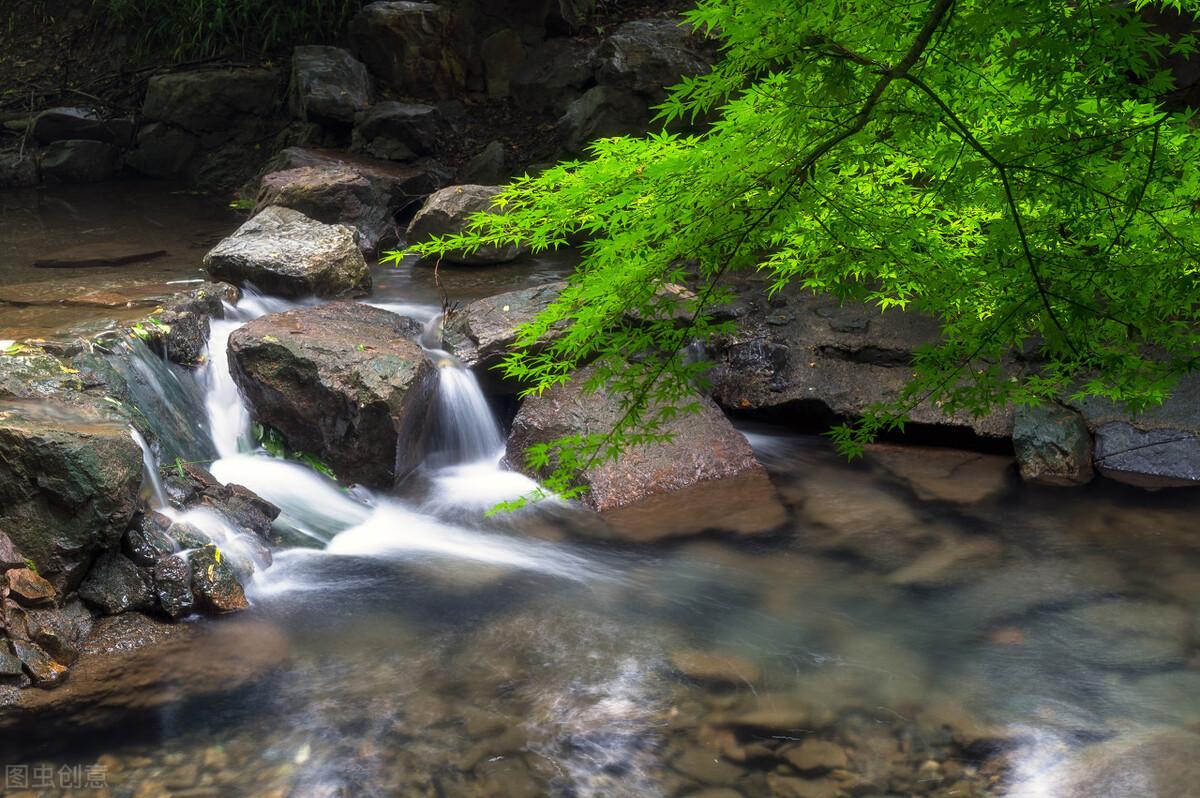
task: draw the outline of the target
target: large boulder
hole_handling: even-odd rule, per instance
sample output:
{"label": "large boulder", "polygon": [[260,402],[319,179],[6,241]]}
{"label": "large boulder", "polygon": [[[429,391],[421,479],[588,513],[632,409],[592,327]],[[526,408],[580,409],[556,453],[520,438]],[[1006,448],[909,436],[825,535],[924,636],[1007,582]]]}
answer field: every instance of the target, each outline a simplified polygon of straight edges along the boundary
{"label": "large boulder", "polygon": [[715,50],[709,43],[693,34],[676,19],[651,18],[627,22],[619,26],[600,46],[597,56],[599,63],[599,80],[601,84],[625,87],[639,93],[656,102],[661,102],[666,96],[665,88],[677,84],[682,77],[706,73],[714,63]]}
{"label": "large boulder", "polygon": [[590,142],[603,138],[644,132],[650,117],[648,105],[638,94],[627,89],[611,86],[595,86],[571,103],[557,123],[559,136],[568,150],[574,153],[581,153]]}
{"label": "large boulder", "polygon": [[158,178],[168,178],[182,174],[199,151],[200,140],[197,135],[165,123],[151,122],[142,127],[138,132],[135,148],[124,156],[127,167],[143,175]]}
{"label": "large boulder", "polygon": [[289,101],[291,113],[298,119],[309,121],[329,121],[348,124],[353,122],[355,114],[367,108],[371,101],[371,79],[364,64],[356,59],[347,50],[329,46],[308,45],[296,47],[293,56]]}
{"label": "large boulder", "polygon": [[378,186],[351,169],[341,165],[303,167],[268,174],[261,180],[258,198],[258,206],[266,208],[289,208],[317,221],[351,227],[357,231],[360,248],[365,252],[375,251],[382,240],[395,237],[395,225],[387,197],[381,195]]}
{"label": "large boulder", "polygon": [[96,555],[117,546],[134,512],[142,476],[142,453],[130,434],[127,424],[101,409],[84,404],[73,405],[54,399],[0,401],[0,525],[23,554],[31,559],[38,572],[62,592],[76,587]]}
{"label": "large boulder", "polygon": [[1095,438],[1094,465],[1102,475],[1120,481],[1149,488],[1193,486],[1200,484],[1200,376],[1194,375],[1182,379],[1165,403],[1135,417],[1119,404],[1103,398],[1092,398],[1072,404],[1084,417]]}
{"label": "large boulder", "polygon": [[223,68],[166,73],[149,78],[142,114],[149,121],[163,122],[195,133],[224,132],[245,122],[247,118],[274,116],[280,93],[280,74],[273,69],[255,68]]}
{"label": "large boulder", "polygon": [[550,40],[530,53],[509,79],[509,89],[517,103],[527,110],[561,115],[594,79],[599,62],[596,45],[585,40],[563,37]]}
{"label": "large boulder", "polygon": [[205,268],[215,279],[228,281],[239,285],[250,283],[269,293],[290,297],[308,296],[331,297],[367,294],[371,287],[371,275],[360,250],[355,231],[343,225],[318,222],[298,211],[272,205],[256,215],[204,257]]}
{"label": "large boulder", "polygon": [[387,160],[406,161],[420,156],[431,155],[443,148],[450,129],[440,110],[432,105],[383,101],[356,115],[352,148],[366,155]]}
{"label": "large boulder", "polygon": [[[936,342],[941,334],[936,320],[913,312],[891,311],[884,313],[865,305],[812,294],[790,286],[768,300],[765,285],[753,277],[735,285],[738,297],[729,311],[737,317],[737,333],[714,342],[709,356],[716,363],[711,373],[714,400],[729,412],[819,429],[828,425],[835,418],[855,418],[875,403],[896,400],[912,375],[913,352],[920,346]],[[995,441],[1009,440],[1012,428],[1012,410],[998,410],[980,418],[964,413],[949,415],[927,402],[911,411],[912,423]]]}
{"label": "large boulder", "polygon": [[57,141],[47,146],[41,155],[40,170],[44,181],[55,183],[91,183],[105,181],[115,175],[120,152],[115,146],[102,142],[82,139]]}
{"label": "large boulder", "polygon": [[1027,481],[1046,485],[1069,486],[1086,484],[1093,478],[1092,457],[1092,439],[1085,421],[1079,413],[1057,404],[1049,404],[1037,407],[1022,407],[1017,410],[1014,417],[1013,442],[1021,475]]}
{"label": "large boulder", "polygon": [[435,368],[418,345],[408,337],[412,329],[400,315],[347,301],[261,317],[234,332],[229,341],[231,369],[255,419],[280,431],[290,447],[322,457],[342,479],[378,487],[388,486],[417,466],[423,455],[426,413],[438,382]]}
{"label": "large boulder", "polygon": [[443,5],[397,0],[370,3],[352,19],[350,26],[350,36],[354,49],[375,76],[400,95],[436,99],[449,99],[462,93],[466,84],[467,37],[462,20],[456,11]]}
{"label": "large boulder", "polygon": [[[473,215],[484,212],[497,212],[492,202],[502,188],[496,186],[461,185],[447,187],[432,194],[411,221],[406,233],[408,241],[413,244],[420,243],[432,237],[460,233],[466,230]],[[473,252],[451,252],[442,257],[444,261],[465,265],[487,265],[511,261],[528,251],[527,247],[507,245],[502,247],[484,246]]]}
{"label": "large boulder", "polygon": [[[680,414],[664,425],[663,431],[673,436],[672,442],[640,445],[629,448],[618,459],[591,466],[578,477],[587,490],[582,503],[601,513],[615,532],[627,539],[642,542],[712,530],[749,534],[771,530],[787,520],[764,468],[758,462],[744,436],[737,432],[713,402],[698,395],[689,398],[699,404],[699,413]],[[583,386],[594,375],[591,367],[579,371],[571,380],[523,402],[514,421],[505,456],[511,466],[538,479],[546,474],[529,467],[526,457],[530,447],[567,436],[609,433],[625,413],[620,397],[604,392],[586,393]]]}
{"label": "large boulder", "polygon": [[494,368],[511,349],[516,340],[518,327],[531,321],[558,297],[565,285],[561,280],[537,286],[488,297],[471,303],[453,313],[447,322],[443,334],[444,341],[452,353],[468,367],[487,369]]}

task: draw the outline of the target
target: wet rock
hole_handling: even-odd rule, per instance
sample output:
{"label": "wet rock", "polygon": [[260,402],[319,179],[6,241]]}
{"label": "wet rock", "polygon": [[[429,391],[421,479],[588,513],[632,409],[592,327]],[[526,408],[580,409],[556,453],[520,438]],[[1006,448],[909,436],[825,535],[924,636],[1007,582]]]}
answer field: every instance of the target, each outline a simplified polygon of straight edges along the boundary
{"label": "wet rock", "polygon": [[560,117],[593,80],[598,66],[597,47],[592,43],[574,38],[563,37],[552,39],[531,52],[510,78],[510,89],[517,102],[527,110],[550,113]]}
{"label": "wet rock", "polygon": [[600,138],[642,133],[646,128],[650,119],[649,107],[643,99],[632,91],[612,86],[595,86],[570,104],[557,124],[558,135],[571,153],[581,153],[589,143]]}
{"label": "wet rock", "polygon": [[78,651],[92,628],[94,620],[91,612],[78,597],[73,596],[64,601],[61,608],[50,607],[25,611],[23,621],[26,632],[25,637],[38,645],[58,662],[68,666],[73,665],[78,657]]}
{"label": "wet rock", "polygon": [[497,185],[505,182],[510,173],[507,154],[504,145],[498,141],[493,141],[469,161],[462,169],[458,175],[458,183],[463,184]]}
{"label": "wet rock", "polygon": [[926,447],[920,449],[876,444],[868,447],[866,458],[910,485],[918,498],[924,501],[943,501],[961,504],[974,504],[994,497],[1008,487],[1008,477],[1012,467],[1012,458],[961,450]]}
{"label": "wet rock", "polygon": [[167,178],[181,175],[197,153],[200,146],[199,139],[196,135],[164,123],[150,122],[139,129],[135,148],[124,156],[127,167],[143,175],[158,178]]}
{"label": "wet rock", "polygon": [[[241,485],[234,484],[222,485],[205,472],[206,476],[213,481],[201,486],[199,504],[213,509],[236,526],[264,538],[269,537],[273,522],[280,515],[281,509]],[[201,470],[193,467],[188,473],[194,476]]]}
{"label": "wet rock", "polygon": [[256,419],[280,431],[291,448],[322,456],[342,479],[386,487],[415,468],[423,455],[424,415],[437,384],[436,370],[417,344],[408,337],[408,329],[400,316],[376,308],[345,302],[265,316],[234,332],[229,341],[232,371]]}
{"label": "wet rock", "polygon": [[497,365],[515,344],[518,327],[531,321],[557,298],[566,283],[561,280],[533,287],[497,295],[472,302],[451,315],[443,333],[445,342],[456,357],[469,367],[487,370]]}
{"label": "wet rock", "polygon": [[962,538],[953,536],[942,541],[934,548],[920,554],[917,558],[889,574],[888,582],[900,586],[918,588],[941,588],[965,584],[988,570],[1000,560],[1003,554],[1003,547],[996,541],[989,538]]}
{"label": "wet rock", "polygon": [[1037,561],[1017,562],[986,574],[973,583],[965,586],[950,596],[948,612],[965,624],[993,623],[1009,618],[1014,618],[1041,607],[1078,603],[1120,592],[1127,587],[1113,562],[1109,558],[1085,557],[1074,561],[1049,559]]}
{"label": "wet rock", "polygon": [[[726,410],[757,418],[784,420],[791,424],[825,427],[836,417],[856,418],[871,404],[895,400],[911,376],[912,353],[919,347],[937,341],[940,333],[936,321],[915,313],[880,311],[853,302],[842,305],[834,298],[809,294],[800,289],[786,288],[767,302],[764,284],[756,277],[735,281],[738,298],[728,310],[737,317],[738,332],[726,340],[715,342],[709,355],[717,363],[711,373],[714,400]],[[926,425],[994,440],[1010,439],[1013,415],[1006,409],[978,419],[966,413],[948,416],[937,408],[923,404],[911,412],[911,426]]]}
{"label": "wet rock", "polygon": [[[715,528],[750,535],[777,527],[786,516],[762,467],[744,439],[713,404],[696,395],[698,414],[679,414],[660,430],[674,435],[671,442],[630,447],[617,461],[593,466],[579,477],[588,490],[582,502],[602,514],[615,533],[631,541],[646,542]],[[507,462],[536,478],[540,475],[526,466],[526,453],[531,446],[571,435],[598,433],[612,428],[625,412],[618,398],[602,392],[587,395],[582,388],[592,375],[590,367],[577,373],[571,380],[523,402],[514,421],[507,446]]]}
{"label": "wet rock", "polygon": [[182,617],[190,613],[195,605],[195,597],[191,587],[193,576],[190,562],[181,556],[170,556],[161,560],[154,569],[153,574],[154,591],[159,607],[172,618]]}
{"label": "wet rock", "polygon": [[670,664],[683,675],[698,682],[737,687],[753,686],[761,681],[762,675],[760,668],[756,664],[737,655],[693,650],[682,650],[671,653]]}
{"label": "wet rock", "polygon": [[40,170],[43,180],[50,183],[92,183],[107,180],[116,173],[119,150],[111,144],[88,140],[68,140],[53,142],[43,150],[40,157]]}
{"label": "wet rock", "polygon": [[1125,422],[1114,422],[1097,428],[1095,434],[1095,464],[1100,473],[1112,479],[1146,487],[1176,487],[1200,484],[1200,437],[1189,430],[1155,429],[1143,430]]}
{"label": "wet rock", "polygon": [[190,553],[189,558],[192,574],[191,588],[197,606],[207,611],[218,613],[225,613],[243,610],[249,606],[242,587],[229,563],[215,544],[209,544]]}
{"label": "wet rock", "polygon": [[397,1],[370,3],[350,23],[349,35],[355,51],[372,73],[399,95],[425,98],[446,99],[459,96],[466,86],[466,33],[458,13],[451,8],[430,3]]}
{"label": "wet rock", "polygon": [[124,242],[115,241],[111,242],[95,242],[84,245],[78,245],[45,254],[33,261],[34,268],[74,268],[105,267],[126,265],[154,260],[167,254],[165,250],[147,248]]}
{"label": "wet rock", "polygon": [[685,776],[707,785],[728,786],[738,783],[746,774],[740,767],[723,759],[718,753],[701,747],[692,746],[685,749],[671,764],[672,768]]}
{"label": "wet rock", "polygon": [[6,571],[9,569],[26,567],[27,563],[25,558],[16,547],[9,536],[0,530],[0,571]]}
{"label": "wet rock", "polygon": [[295,47],[293,55],[289,100],[291,113],[298,119],[352,123],[356,113],[368,107],[371,100],[371,80],[365,65],[344,49],[329,46],[307,45]]}
{"label": "wet rock", "polygon": [[24,188],[37,185],[39,179],[36,161],[30,155],[13,152],[0,152],[0,189]]}
{"label": "wet rock", "polygon": [[[467,227],[473,214],[488,212],[497,212],[492,205],[495,197],[502,189],[495,186],[462,185],[444,188],[432,194],[414,217],[407,230],[406,237],[411,244],[421,243],[432,237],[462,233]],[[502,247],[484,246],[473,252],[452,252],[443,256],[442,261],[467,265],[489,265],[513,260],[528,250],[524,247],[508,245]]]}
{"label": "wet rock", "polygon": [[43,399],[35,405],[15,404],[8,408],[0,407],[0,526],[36,567],[37,572],[62,592],[77,586],[94,555],[117,546],[133,514],[142,475],[142,455],[125,425],[97,409]]}
{"label": "wet rock", "polygon": [[1151,729],[1127,733],[1111,741],[1088,747],[1046,772],[1037,775],[1039,788],[1059,798],[1200,798],[1200,735],[1180,730]]}
{"label": "wet rock", "polygon": [[356,115],[352,147],[354,151],[385,160],[404,161],[435,153],[444,147],[445,141],[451,131],[441,112],[435,106],[391,101],[382,101]]}
{"label": "wet rock", "polygon": [[68,140],[89,140],[113,144],[128,145],[127,137],[123,136],[123,128],[128,126],[128,119],[123,126],[120,120],[109,123],[93,110],[87,108],[67,107],[48,108],[40,113],[33,119],[31,131],[35,139],[43,144]]}
{"label": "wet rock", "polygon": [[45,606],[52,603],[58,594],[53,585],[29,568],[22,567],[8,570],[3,577],[7,580],[8,593],[20,603],[27,607]]}
{"label": "wet rock", "polygon": [[767,781],[770,794],[776,798],[841,798],[846,794],[835,781],[826,779],[816,780],[810,780],[786,776],[776,773],[772,773],[767,775]]}
{"label": "wet rock", "polygon": [[51,689],[56,687],[66,680],[69,672],[68,667],[57,662],[35,643],[21,640],[11,640],[11,644],[14,651],[32,680],[33,685],[40,688]]}
{"label": "wet rock", "polygon": [[1055,403],[1038,406],[1017,408],[1014,418],[1013,442],[1022,479],[1039,484],[1059,486],[1072,486],[1085,484],[1093,478],[1092,457],[1092,439],[1084,419],[1079,413]]}
{"label": "wet rock", "polygon": [[371,276],[358,245],[356,233],[348,227],[317,222],[297,211],[280,207],[268,207],[246,223],[204,257],[204,266],[214,278],[239,284],[250,283],[269,293],[290,297],[313,295],[325,298],[369,293],[371,286]]}
{"label": "wet rock", "polygon": [[10,643],[0,637],[0,685],[10,684],[20,686],[21,678],[23,674],[23,664],[13,651]]}
{"label": "wet rock", "polygon": [[698,75],[709,71],[714,61],[714,48],[673,19],[654,18],[631,21],[620,25],[600,46],[598,56],[600,65],[598,78],[601,84],[619,86],[641,93],[655,102],[660,102],[666,98],[665,88],[679,83],[682,77]]}
{"label": "wet rock", "polygon": [[841,746],[828,741],[817,739],[809,739],[796,746],[785,749],[782,753],[782,758],[798,771],[807,773],[814,772],[821,772],[845,768],[849,762],[845,749]]}
{"label": "wet rock", "polygon": [[249,117],[270,116],[276,106],[280,90],[280,76],[275,70],[259,68],[223,68],[182,71],[158,75],[149,78],[142,113],[147,120],[162,122],[196,133],[226,132]]}
{"label": "wet rock", "polygon": [[164,708],[191,699],[209,698],[246,687],[282,663],[287,655],[288,641],[279,629],[263,622],[232,620],[208,624],[178,624],[152,619],[137,612],[101,619],[89,637],[67,683],[54,692],[24,691],[0,698],[0,730],[24,729],[27,736],[40,735],[52,738],[66,730],[100,727],[117,722],[151,721]]}
{"label": "wet rock", "polygon": [[1118,599],[1111,599],[1046,617],[1033,628],[1032,636],[1062,647],[1068,656],[1106,667],[1123,668],[1158,668],[1182,662],[1186,654],[1190,615],[1179,606]]}
{"label": "wet rock", "polygon": [[8,637],[15,639],[29,639],[31,635],[28,626],[28,611],[11,599],[3,599],[3,625]]}
{"label": "wet rock", "polygon": [[262,207],[281,207],[293,209],[309,218],[328,224],[344,225],[357,230],[359,245],[363,251],[374,251],[384,239],[395,238],[396,227],[388,198],[380,194],[378,186],[347,167],[334,165],[305,167],[268,174],[262,179],[257,203]]}
{"label": "wet rock", "polygon": [[118,553],[111,552],[100,555],[80,586],[79,594],[83,599],[103,613],[111,615],[133,610],[148,609],[153,603],[153,596],[148,579],[131,560]]}

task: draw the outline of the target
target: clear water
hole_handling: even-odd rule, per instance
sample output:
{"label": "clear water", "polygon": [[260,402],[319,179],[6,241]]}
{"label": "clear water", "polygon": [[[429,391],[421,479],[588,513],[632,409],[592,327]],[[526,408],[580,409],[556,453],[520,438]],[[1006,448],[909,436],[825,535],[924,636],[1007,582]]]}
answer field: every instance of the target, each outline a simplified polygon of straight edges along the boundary
{"label": "clear water", "polygon": [[[1200,728],[1200,500],[1187,492],[1146,493],[1102,482],[1074,492],[1021,485],[1007,459],[934,450],[879,449],[855,465],[839,460],[823,441],[765,429],[745,430],[788,509],[789,523],[775,533],[750,539],[722,533],[718,516],[709,535],[654,548],[621,545],[598,519],[563,503],[545,503],[508,516],[484,517],[495,502],[527,493],[534,483],[499,466],[502,435],[475,380],[451,361],[443,364],[439,396],[443,428],[427,466],[393,495],[345,489],[301,466],[251,450],[247,417],[221,357],[230,330],[250,318],[288,305],[252,295],[214,326],[209,366],[195,378],[217,478],[247,486],[284,509],[280,522],[304,543],[275,552],[271,568],[256,567],[248,590],[253,607],[237,619],[196,621],[215,629],[248,623],[285,643],[263,668],[197,700],[178,698],[99,728],[68,717],[46,718],[40,734],[0,732],[5,763],[100,765],[113,795],[268,796],[817,796],[1008,796],[1018,798],[1188,798],[1196,787],[1153,754],[1160,734]],[[1097,792],[1081,793],[1070,784],[1112,748],[1133,740],[1151,741]],[[189,655],[219,682],[239,656],[198,636]],[[372,300],[435,324],[437,308],[426,295]],[[141,693],[177,688],[166,673],[159,685],[128,687]],[[198,519],[220,536],[220,519]]]}

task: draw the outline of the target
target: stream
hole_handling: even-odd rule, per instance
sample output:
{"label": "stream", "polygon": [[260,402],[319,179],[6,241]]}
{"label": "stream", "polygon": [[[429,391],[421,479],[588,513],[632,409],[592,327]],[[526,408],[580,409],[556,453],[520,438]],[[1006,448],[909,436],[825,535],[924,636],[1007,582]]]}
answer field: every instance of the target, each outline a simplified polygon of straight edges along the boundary
{"label": "stream", "polygon": [[[1200,499],[1187,492],[1145,492],[1102,481],[1071,491],[1022,485],[1005,457],[881,446],[857,463],[840,460],[825,440],[760,426],[743,428],[789,511],[788,525],[767,537],[743,538],[721,531],[648,549],[606,539],[602,521],[574,506],[553,500],[490,518],[487,509],[536,486],[502,465],[505,420],[471,373],[436,347],[440,308],[427,276],[416,269],[379,274],[372,304],[419,319],[427,328],[421,342],[440,367],[438,429],[422,469],[391,494],[342,487],[298,462],[274,459],[253,444],[249,416],[229,374],[225,348],[230,332],[251,319],[295,304],[250,292],[212,327],[206,364],[193,373],[166,364],[141,345],[118,355],[139,377],[139,406],[174,450],[199,452],[219,481],[242,484],[283,509],[277,525],[287,541],[267,568],[218,516],[188,518],[253,570],[247,613],[202,624],[256,623],[286,643],[259,677],[214,698],[172,701],[152,719],[45,740],[2,739],[5,764],[100,767],[113,796],[558,796],[876,798],[913,795],[1084,798],[1065,789],[1064,774],[1112,741],[1141,740],[1200,725],[1200,550],[1195,546]],[[562,274],[560,267],[466,271],[464,294],[484,296]],[[1123,770],[1130,784],[1148,784],[1173,763],[1145,755]],[[198,638],[193,657],[219,676],[227,652]]]}

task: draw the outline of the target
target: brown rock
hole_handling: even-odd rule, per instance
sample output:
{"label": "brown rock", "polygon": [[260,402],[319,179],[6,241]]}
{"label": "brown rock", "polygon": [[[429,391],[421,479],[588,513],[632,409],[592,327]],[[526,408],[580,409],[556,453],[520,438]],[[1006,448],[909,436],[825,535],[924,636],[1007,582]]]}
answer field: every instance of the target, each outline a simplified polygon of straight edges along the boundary
{"label": "brown rock", "polygon": [[738,766],[723,760],[718,753],[699,747],[690,747],[672,762],[673,769],[686,776],[707,785],[722,786],[733,785],[745,776],[745,772]]}
{"label": "brown rock", "polygon": [[33,681],[34,686],[44,688],[53,688],[58,686],[66,679],[69,669],[64,665],[57,662],[39,646],[29,641],[12,640],[13,649]]}
{"label": "brown rock", "polygon": [[7,572],[9,592],[18,601],[26,606],[42,606],[52,603],[58,593],[53,586],[34,571],[28,568],[15,568]]}
{"label": "brown rock", "polygon": [[119,266],[150,261],[166,255],[166,250],[145,248],[121,242],[98,242],[71,247],[45,255],[33,262],[34,268],[81,268],[113,266]]}
{"label": "brown rock", "polygon": [[800,772],[818,772],[845,768],[848,762],[847,756],[844,748],[831,742],[815,739],[809,739],[797,746],[785,750],[782,757]]}
{"label": "brown rock", "polygon": [[710,652],[695,650],[684,650],[671,653],[670,660],[673,667],[685,676],[696,681],[727,685],[754,685],[760,682],[762,675],[761,670],[755,663],[733,654]]}
{"label": "brown rock", "polygon": [[828,780],[809,781],[805,779],[782,776],[772,772],[767,777],[768,786],[773,797],[780,798],[839,798],[845,794],[835,782]]}

